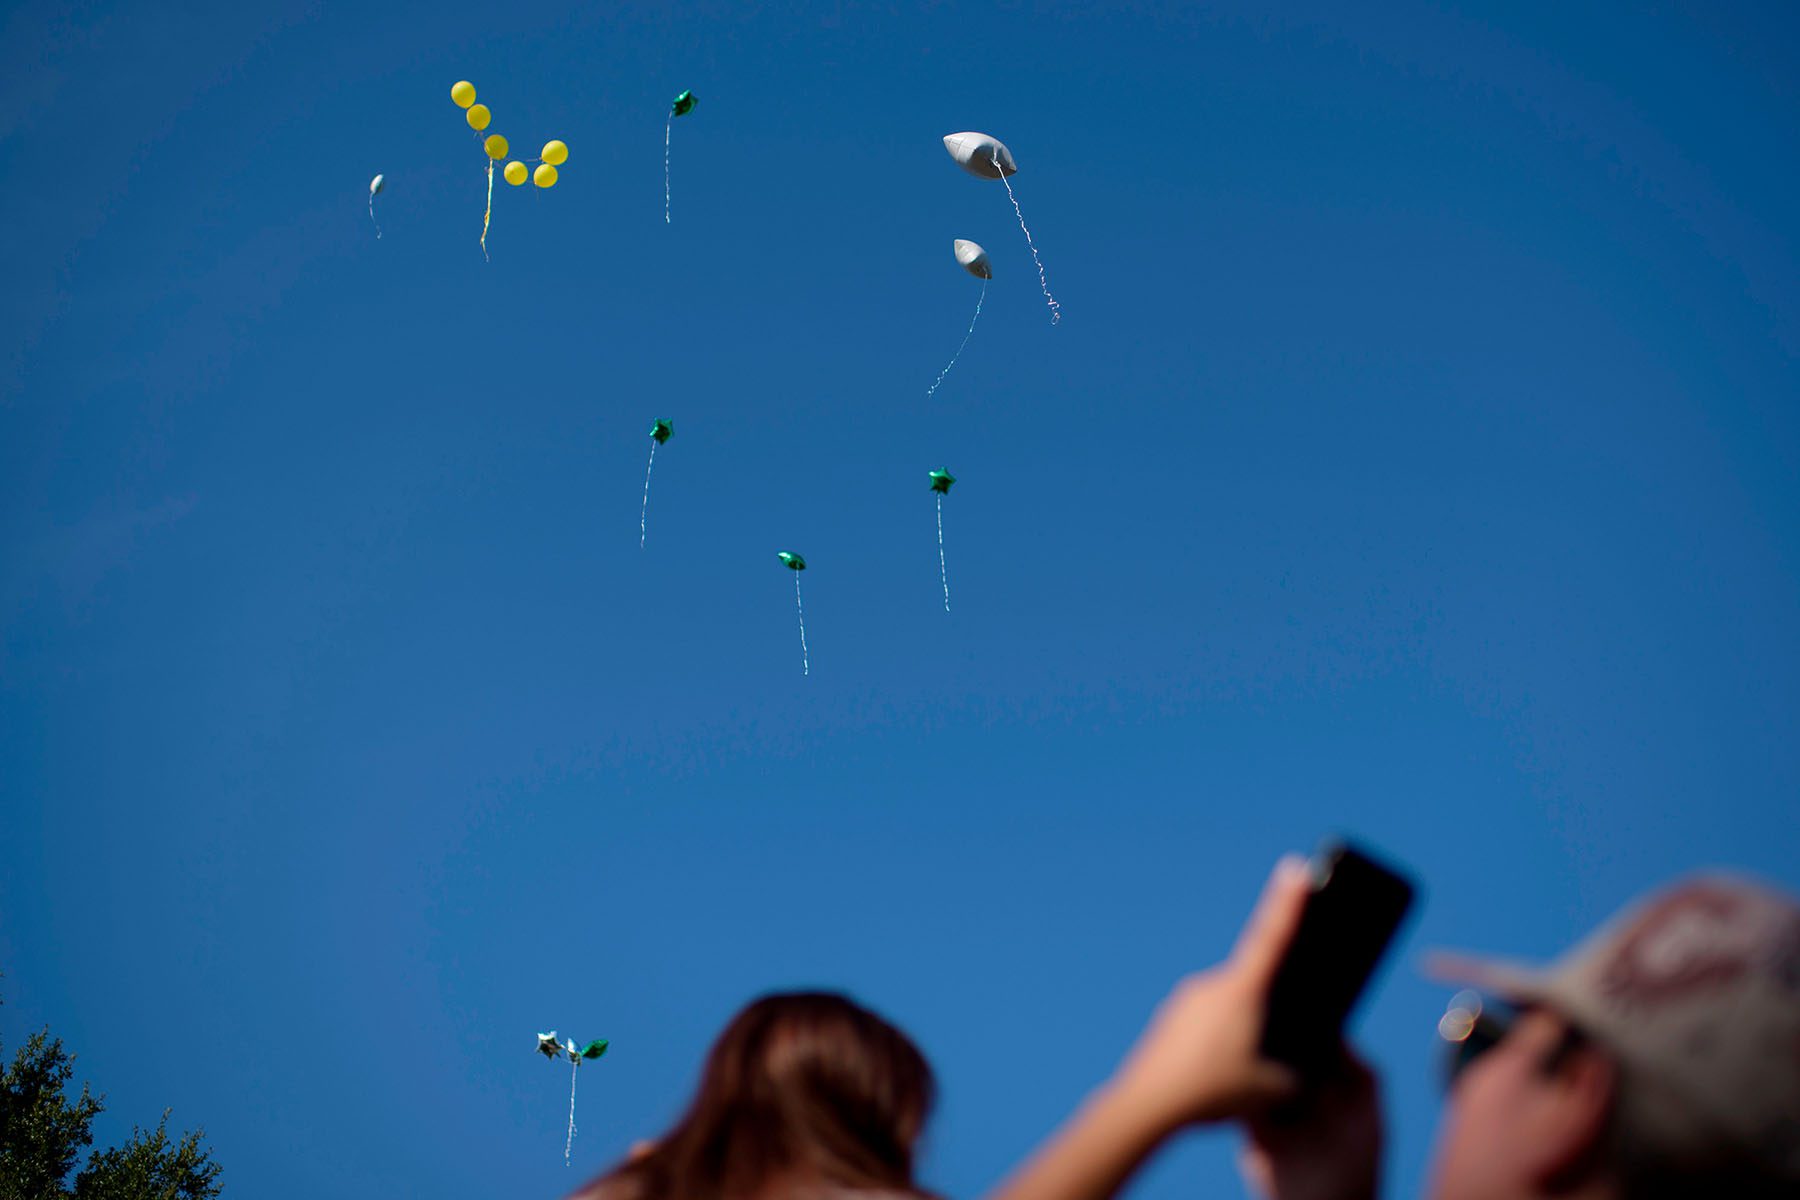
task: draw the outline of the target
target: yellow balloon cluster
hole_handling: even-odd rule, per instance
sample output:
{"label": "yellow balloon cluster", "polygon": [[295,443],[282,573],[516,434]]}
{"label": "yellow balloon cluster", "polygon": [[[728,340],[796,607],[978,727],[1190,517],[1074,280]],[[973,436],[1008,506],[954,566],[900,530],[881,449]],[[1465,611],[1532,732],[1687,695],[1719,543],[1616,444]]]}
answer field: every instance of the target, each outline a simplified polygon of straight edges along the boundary
{"label": "yellow balloon cluster", "polygon": [[[561,140],[552,140],[544,144],[535,172],[530,171],[525,162],[517,160],[507,162],[501,173],[506,182],[514,187],[523,185],[528,177],[541,189],[553,187],[558,178],[557,167],[566,162],[569,153],[567,145]],[[491,122],[491,113],[487,107],[476,102],[476,89],[471,82],[465,80],[454,83],[450,94],[453,102],[465,111],[465,118],[469,126],[478,133],[486,130]],[[496,132],[483,139],[483,148],[488,159],[488,205],[484,217],[481,243],[485,255],[485,241],[491,219],[492,199],[492,180],[494,164],[505,158],[510,151],[508,140]]]}

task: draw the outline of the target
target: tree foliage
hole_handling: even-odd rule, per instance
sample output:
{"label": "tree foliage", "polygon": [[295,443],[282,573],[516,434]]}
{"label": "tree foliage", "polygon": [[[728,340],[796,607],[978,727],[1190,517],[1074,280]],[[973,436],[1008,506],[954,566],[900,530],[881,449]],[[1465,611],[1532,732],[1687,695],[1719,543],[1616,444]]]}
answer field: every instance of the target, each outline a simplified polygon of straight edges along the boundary
{"label": "tree foliage", "polygon": [[79,1155],[92,1144],[91,1122],[103,1109],[102,1099],[93,1095],[84,1081],[77,1097],[68,1095],[76,1060],[46,1028],[29,1036],[0,1074],[0,1200],[211,1200],[220,1193],[220,1167],[212,1161],[198,1130],[172,1140],[167,1130],[167,1110],[154,1130],[136,1129],[122,1146],[96,1151],[70,1183]]}
{"label": "tree foliage", "polygon": [[124,1146],[94,1153],[87,1167],[78,1174],[72,1194],[75,1200],[143,1200],[152,1196],[160,1200],[211,1200],[220,1190],[217,1180],[221,1170],[201,1144],[201,1132],[191,1132],[172,1142],[166,1130],[169,1113],[166,1109],[155,1131],[136,1129]]}
{"label": "tree foliage", "polygon": [[63,1186],[80,1152],[92,1142],[91,1121],[104,1107],[83,1083],[79,1097],[72,1101],[65,1094],[73,1073],[73,1058],[45,1030],[32,1034],[0,1076],[0,1200],[58,1200],[67,1194]]}

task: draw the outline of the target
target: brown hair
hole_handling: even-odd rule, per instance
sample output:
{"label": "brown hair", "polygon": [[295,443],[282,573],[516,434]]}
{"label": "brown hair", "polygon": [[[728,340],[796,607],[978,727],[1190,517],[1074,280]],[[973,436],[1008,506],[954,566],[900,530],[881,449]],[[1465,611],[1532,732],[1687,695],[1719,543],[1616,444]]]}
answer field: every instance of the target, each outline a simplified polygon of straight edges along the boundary
{"label": "brown hair", "polygon": [[935,1097],[935,1084],[927,1060],[901,1030],[845,997],[830,992],[773,994],[752,1002],[731,1021],[710,1050],[696,1095],[686,1113],[652,1146],[584,1187],[576,1196],[601,1200],[756,1200],[791,1182],[796,1188],[883,1191],[920,1195],[913,1183],[913,1151]]}

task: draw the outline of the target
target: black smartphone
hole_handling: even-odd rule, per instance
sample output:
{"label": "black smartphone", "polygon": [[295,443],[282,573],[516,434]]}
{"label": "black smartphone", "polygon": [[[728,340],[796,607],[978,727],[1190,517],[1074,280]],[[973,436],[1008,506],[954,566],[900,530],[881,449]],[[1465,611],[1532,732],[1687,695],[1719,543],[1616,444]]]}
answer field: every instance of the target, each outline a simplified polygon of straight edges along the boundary
{"label": "black smartphone", "polygon": [[1345,842],[1329,840],[1311,860],[1312,886],[1295,935],[1274,978],[1268,999],[1261,1048],[1263,1055],[1306,1073],[1328,1068],[1337,1060],[1345,1023],[1411,906],[1416,889],[1406,877]]}

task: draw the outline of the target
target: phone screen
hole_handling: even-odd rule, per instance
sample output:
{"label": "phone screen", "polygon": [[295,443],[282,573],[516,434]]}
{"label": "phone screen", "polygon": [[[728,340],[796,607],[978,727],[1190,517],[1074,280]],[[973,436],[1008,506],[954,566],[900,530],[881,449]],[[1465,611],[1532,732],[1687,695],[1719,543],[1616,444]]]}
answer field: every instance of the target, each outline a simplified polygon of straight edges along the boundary
{"label": "phone screen", "polygon": [[1347,1019],[1411,906],[1415,889],[1408,879],[1347,844],[1331,841],[1311,861],[1314,880],[1294,938],[1277,972],[1269,994],[1261,1048],[1263,1055],[1304,1072],[1329,1066],[1337,1057]]}

